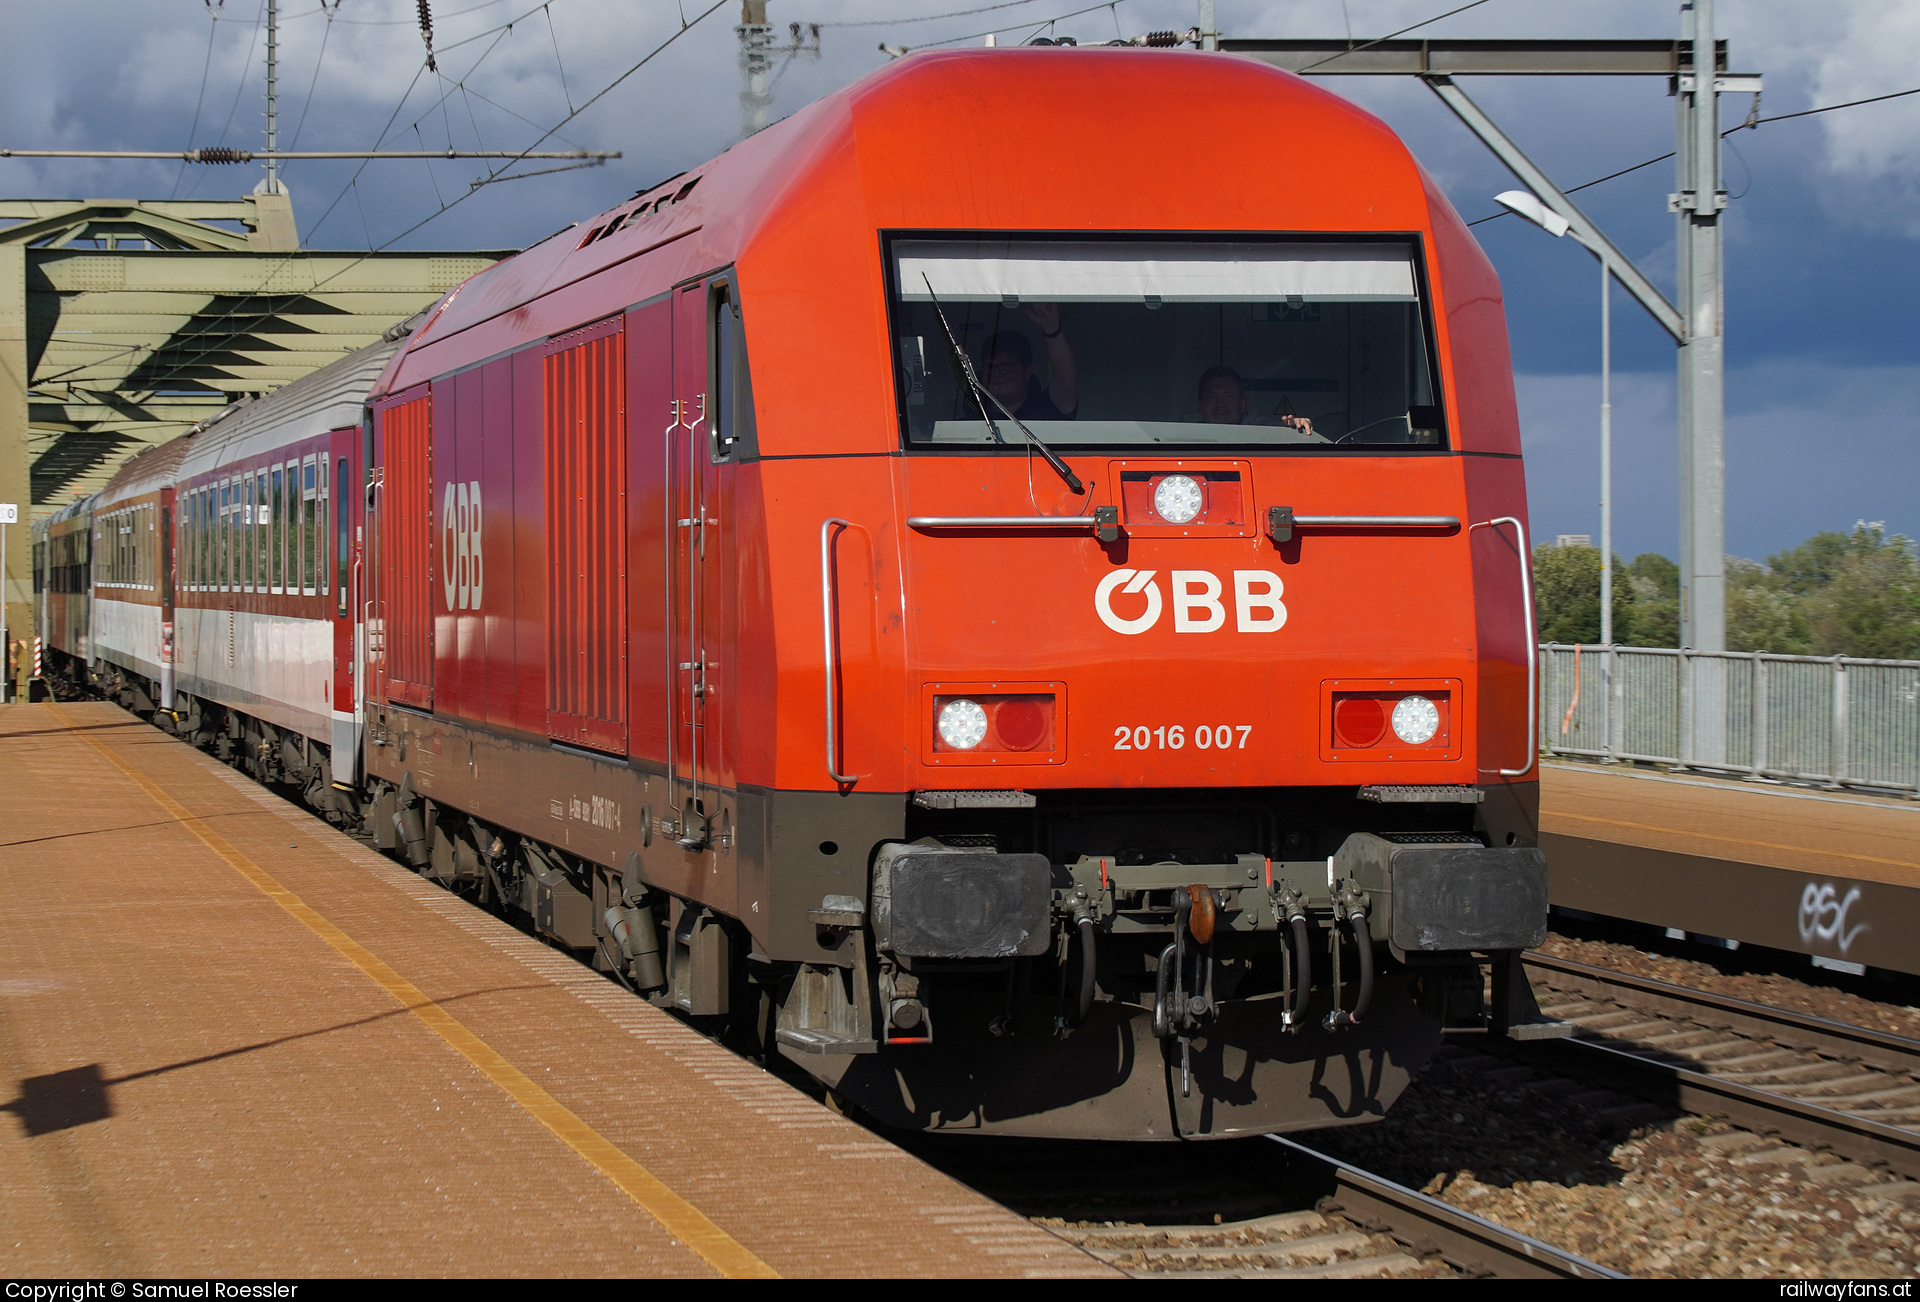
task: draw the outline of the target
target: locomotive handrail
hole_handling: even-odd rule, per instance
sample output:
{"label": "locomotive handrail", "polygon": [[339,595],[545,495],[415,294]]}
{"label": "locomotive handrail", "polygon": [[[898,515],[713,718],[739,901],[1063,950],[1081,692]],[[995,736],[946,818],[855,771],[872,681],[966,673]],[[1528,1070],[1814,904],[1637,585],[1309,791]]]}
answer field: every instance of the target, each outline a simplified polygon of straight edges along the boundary
{"label": "locomotive handrail", "polygon": [[835,705],[835,684],[838,656],[835,632],[833,571],[831,555],[831,528],[836,525],[848,528],[856,527],[848,520],[831,516],[823,521],[820,533],[821,567],[821,584],[825,681],[826,757],[828,774],[838,785],[851,786],[857,781],[857,776],[841,774],[837,768],[837,725]]}
{"label": "locomotive handrail", "polygon": [[958,516],[954,517],[926,516],[909,517],[907,522],[910,527],[918,529],[937,528],[1045,528],[1095,528],[1099,522],[1091,515],[1077,516]]}
{"label": "locomotive handrail", "polygon": [[[908,526],[915,528],[1096,528],[1101,522],[1091,515],[1078,516],[917,516],[908,518]],[[1461,522],[1456,516],[1433,516],[1293,515],[1292,520],[1295,525],[1334,527],[1346,526],[1355,527],[1458,528]]]}
{"label": "locomotive handrail", "polygon": [[1296,526],[1345,526],[1435,528],[1459,528],[1460,519],[1450,516],[1372,516],[1350,515],[1296,515],[1291,518]]}
{"label": "locomotive handrail", "polygon": [[1505,516],[1474,524],[1470,529],[1512,524],[1518,537],[1522,588],[1523,613],[1526,631],[1528,706],[1528,761],[1519,769],[1500,768],[1500,776],[1523,776],[1532,770],[1534,755],[1538,745],[1539,725],[1538,721],[1539,695],[1538,681],[1539,657],[1536,649],[1536,625],[1533,611],[1530,555],[1524,525],[1515,517]]}

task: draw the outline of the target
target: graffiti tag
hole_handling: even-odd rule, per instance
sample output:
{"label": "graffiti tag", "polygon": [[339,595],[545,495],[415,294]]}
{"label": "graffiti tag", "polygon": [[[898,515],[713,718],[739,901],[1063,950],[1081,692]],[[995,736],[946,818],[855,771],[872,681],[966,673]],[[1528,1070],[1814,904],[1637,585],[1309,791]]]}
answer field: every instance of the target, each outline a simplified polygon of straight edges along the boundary
{"label": "graffiti tag", "polygon": [[1855,884],[1842,898],[1832,883],[1817,884],[1809,882],[1803,890],[1799,907],[1798,928],[1802,942],[1809,943],[1816,939],[1837,945],[1843,955],[1847,952],[1857,935],[1869,927],[1862,921],[1849,928],[1847,924],[1848,911],[1861,899],[1862,889]]}

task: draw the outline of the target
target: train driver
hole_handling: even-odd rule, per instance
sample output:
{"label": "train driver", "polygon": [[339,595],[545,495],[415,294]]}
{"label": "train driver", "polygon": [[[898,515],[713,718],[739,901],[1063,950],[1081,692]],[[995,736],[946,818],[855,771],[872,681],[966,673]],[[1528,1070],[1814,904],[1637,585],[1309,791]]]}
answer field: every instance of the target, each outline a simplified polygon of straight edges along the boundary
{"label": "train driver", "polygon": [[1073,420],[1077,414],[1078,400],[1077,364],[1071,347],[1064,334],[1057,304],[1024,304],[1024,311],[1044,338],[1050,378],[1044,388],[1033,372],[1033,347],[1027,336],[1018,330],[1000,330],[988,338],[983,349],[983,380],[989,391],[1021,420]]}
{"label": "train driver", "polygon": [[[1234,368],[1221,365],[1207,369],[1200,377],[1197,390],[1197,408],[1201,423],[1220,424],[1245,424],[1249,409],[1249,401],[1243,379]],[[1315,433],[1310,419],[1292,413],[1290,406],[1284,406],[1277,416],[1279,424],[1298,430],[1310,436]]]}

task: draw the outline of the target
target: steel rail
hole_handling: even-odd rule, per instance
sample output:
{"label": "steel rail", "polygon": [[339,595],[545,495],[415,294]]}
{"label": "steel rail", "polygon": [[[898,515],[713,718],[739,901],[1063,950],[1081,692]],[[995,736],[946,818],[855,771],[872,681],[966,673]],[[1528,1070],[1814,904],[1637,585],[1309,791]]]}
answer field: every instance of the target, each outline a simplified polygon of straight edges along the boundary
{"label": "steel rail", "polygon": [[[1627,1090],[1690,1113],[1721,1117],[1736,1125],[1865,1163],[1883,1163],[1900,1174],[1920,1178],[1920,1132],[1873,1119],[1873,1111],[1847,1111],[1713,1075],[1666,1051],[1606,1040],[1604,1029],[1592,1036],[1508,1046],[1506,1052],[1527,1061],[1547,1064],[1581,1079],[1609,1078]],[[1539,971],[1557,973],[1631,1009],[1698,1022],[1792,1050],[1865,1063],[1898,1078],[1920,1070],[1920,1042],[1866,1028],[1557,959],[1532,954],[1522,961]]]}
{"label": "steel rail", "polygon": [[1410,1244],[1432,1242],[1449,1265],[1502,1278],[1620,1279],[1626,1276],[1540,1240],[1485,1219],[1433,1197],[1353,1166],[1283,1136],[1265,1136],[1293,1154],[1327,1171],[1335,1181],[1337,1207],[1326,1206],[1369,1228],[1369,1222],[1383,1224],[1394,1237]]}
{"label": "steel rail", "polygon": [[1523,955],[1523,965],[1555,976],[1554,986],[1610,998],[1621,992],[1632,992],[1628,1003],[1652,1012],[1692,1018],[1711,1016],[1715,1029],[1723,1028],[1742,1034],[1764,1036],[1789,1047],[1860,1060],[1889,1071],[1920,1072],[1920,1041],[1867,1027],[1846,1023],[1550,956],[1530,952]]}

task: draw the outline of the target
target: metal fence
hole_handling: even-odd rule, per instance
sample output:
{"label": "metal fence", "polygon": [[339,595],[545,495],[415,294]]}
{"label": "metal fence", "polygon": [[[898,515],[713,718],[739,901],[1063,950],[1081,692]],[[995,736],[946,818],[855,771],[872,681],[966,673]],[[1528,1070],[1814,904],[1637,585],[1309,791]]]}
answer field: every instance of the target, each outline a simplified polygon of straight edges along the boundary
{"label": "metal fence", "polygon": [[1643,648],[1543,644],[1540,648],[1541,742],[1543,753],[1644,761],[1839,786],[1920,792],[1920,662]]}

